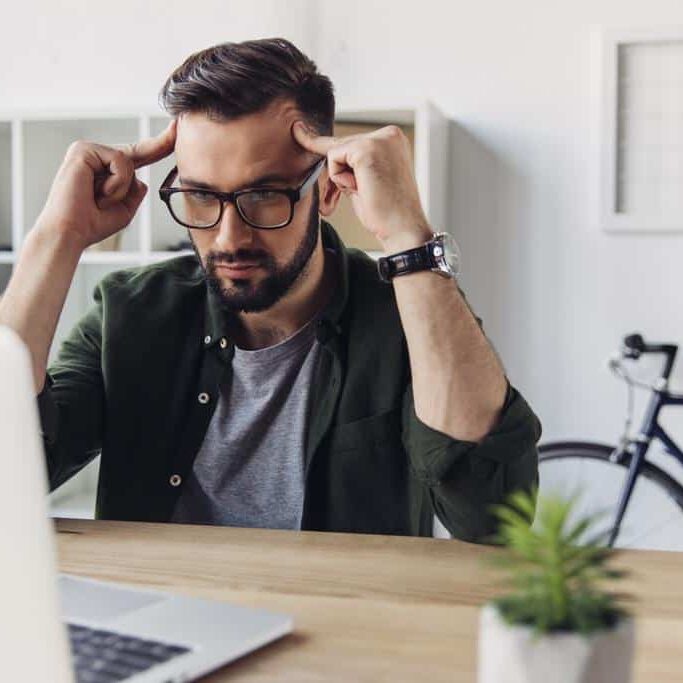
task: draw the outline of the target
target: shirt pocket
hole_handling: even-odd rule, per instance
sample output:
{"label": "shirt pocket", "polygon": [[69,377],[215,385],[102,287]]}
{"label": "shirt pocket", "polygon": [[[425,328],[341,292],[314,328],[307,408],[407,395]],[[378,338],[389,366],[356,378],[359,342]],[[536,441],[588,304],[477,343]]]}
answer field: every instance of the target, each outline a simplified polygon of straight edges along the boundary
{"label": "shirt pocket", "polygon": [[329,456],[327,460],[328,490],[328,501],[330,505],[330,527],[342,531],[390,534],[407,534],[410,528],[410,495],[408,458],[401,441],[401,414],[399,410],[393,410],[337,426],[333,431],[329,444]]}
{"label": "shirt pocket", "polygon": [[400,409],[396,409],[336,426],[331,433],[330,450],[339,453],[356,449],[366,450],[378,448],[396,447],[402,451],[401,431],[402,427]]}

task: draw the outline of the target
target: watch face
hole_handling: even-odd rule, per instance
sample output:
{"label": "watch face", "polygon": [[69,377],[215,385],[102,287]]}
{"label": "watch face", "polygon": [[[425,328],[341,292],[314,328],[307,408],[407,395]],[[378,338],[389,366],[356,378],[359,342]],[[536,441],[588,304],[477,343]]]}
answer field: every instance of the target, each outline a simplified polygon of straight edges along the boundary
{"label": "watch face", "polygon": [[449,233],[440,233],[437,237],[438,240],[433,247],[432,252],[440,269],[453,275],[457,275],[460,271],[460,250],[454,238]]}

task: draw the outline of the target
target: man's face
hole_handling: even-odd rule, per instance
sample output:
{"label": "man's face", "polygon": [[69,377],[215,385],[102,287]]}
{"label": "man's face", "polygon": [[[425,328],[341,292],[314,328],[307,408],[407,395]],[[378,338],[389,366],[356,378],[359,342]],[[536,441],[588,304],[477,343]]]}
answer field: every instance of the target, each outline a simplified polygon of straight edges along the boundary
{"label": "man's face", "polygon": [[[213,122],[203,114],[193,113],[181,115],[178,124],[175,150],[178,169],[177,187],[199,186],[225,192],[265,185],[272,187],[291,188],[298,186],[318,158],[301,148],[292,137],[291,124],[302,116],[293,103],[279,101],[262,111],[228,122]],[[204,269],[208,284],[218,293],[226,309],[233,311],[255,312],[268,309],[285,295],[299,281],[306,276],[306,267],[316,246],[319,233],[318,186],[295,204],[293,220],[282,229],[266,230],[252,228],[242,220],[233,204],[226,204],[221,222],[212,229],[188,231],[196,253]]]}

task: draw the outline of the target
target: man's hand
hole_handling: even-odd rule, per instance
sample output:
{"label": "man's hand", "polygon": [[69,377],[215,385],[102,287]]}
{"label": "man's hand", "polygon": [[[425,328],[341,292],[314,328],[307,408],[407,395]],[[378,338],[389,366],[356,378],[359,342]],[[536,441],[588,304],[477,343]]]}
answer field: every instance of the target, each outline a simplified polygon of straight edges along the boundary
{"label": "man's hand", "polygon": [[421,245],[431,237],[432,233],[421,205],[412,166],[409,140],[397,125],[389,125],[369,133],[339,138],[318,135],[304,121],[296,121],[292,127],[293,138],[307,151],[326,156],[330,180],[350,197],[354,210],[364,227],[377,237],[388,254]]}
{"label": "man's hand", "polygon": [[36,223],[36,230],[57,232],[81,249],[100,241],[119,231],[131,222],[148,189],[135,175],[135,169],[155,162],[171,154],[174,150],[176,134],[176,122],[174,118],[162,133],[155,137],[118,147],[110,147],[90,142],[78,141],[71,144],[53,182],[47,201]]}

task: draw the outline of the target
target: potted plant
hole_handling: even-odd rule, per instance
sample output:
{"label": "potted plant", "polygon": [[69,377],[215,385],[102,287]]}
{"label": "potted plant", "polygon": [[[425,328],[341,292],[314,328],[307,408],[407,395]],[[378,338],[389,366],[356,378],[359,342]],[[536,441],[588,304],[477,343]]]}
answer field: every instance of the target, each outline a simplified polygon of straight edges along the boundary
{"label": "potted plant", "polygon": [[486,604],[480,614],[478,683],[623,683],[630,680],[634,638],[634,623],[623,605],[625,596],[604,590],[605,582],[623,577],[624,572],[608,567],[614,552],[602,544],[603,535],[586,540],[594,530],[598,515],[577,517],[574,498],[567,500],[557,497],[540,497],[536,506],[536,492],[514,492],[507,505],[494,506],[494,513],[500,522],[495,541],[505,547],[505,552],[492,558],[493,563],[508,570],[508,582],[515,590]]}

